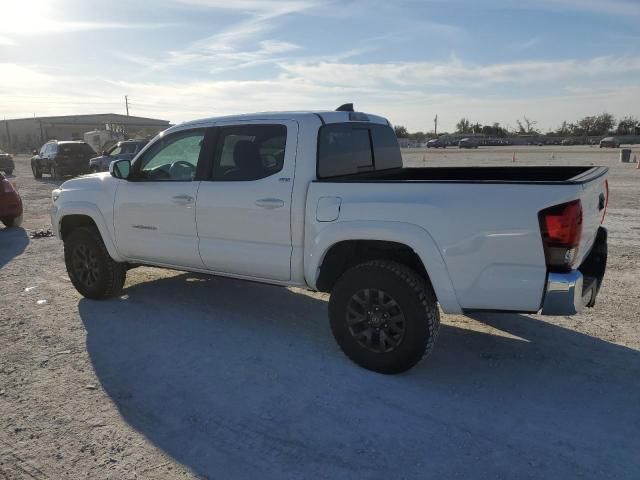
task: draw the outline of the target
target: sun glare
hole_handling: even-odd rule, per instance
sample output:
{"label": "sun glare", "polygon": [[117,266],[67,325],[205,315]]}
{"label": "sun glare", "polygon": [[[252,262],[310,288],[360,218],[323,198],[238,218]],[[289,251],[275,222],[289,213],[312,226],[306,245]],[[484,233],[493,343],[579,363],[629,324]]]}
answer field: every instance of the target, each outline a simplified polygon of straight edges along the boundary
{"label": "sun glare", "polygon": [[8,33],[23,34],[33,30],[46,29],[46,20],[53,10],[55,2],[52,0],[10,0],[1,2],[0,15],[3,33]]}

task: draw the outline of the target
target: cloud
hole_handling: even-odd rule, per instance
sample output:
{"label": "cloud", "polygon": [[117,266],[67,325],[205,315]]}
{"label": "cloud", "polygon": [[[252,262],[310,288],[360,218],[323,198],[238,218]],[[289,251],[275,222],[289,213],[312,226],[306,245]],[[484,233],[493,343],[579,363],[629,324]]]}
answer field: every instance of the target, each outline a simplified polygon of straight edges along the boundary
{"label": "cloud", "polygon": [[16,44],[15,40],[9,37],[1,36],[0,37],[0,46],[12,46],[16,45]]}
{"label": "cloud", "polygon": [[279,63],[280,67],[289,75],[310,79],[317,78],[328,84],[337,85],[363,85],[369,87],[395,86],[400,87],[448,86],[483,87],[490,85],[510,83],[528,84],[539,82],[547,82],[572,78],[610,76],[640,71],[640,58],[629,56],[607,56],[584,60],[573,59],[554,61],[528,61],[482,65],[466,63],[456,59],[446,62],[415,62],[371,63],[357,64],[349,63],[326,62],[315,64],[305,63]]}
{"label": "cloud", "polygon": [[293,13],[297,13],[317,7],[326,3],[318,0],[214,0],[178,0],[179,3],[188,4],[196,6],[213,8],[223,10],[230,10],[237,11],[242,13],[257,14],[263,17],[276,17]]}
{"label": "cloud", "polygon": [[139,23],[103,22],[73,21],[61,21],[52,19],[35,20],[31,26],[27,27],[16,25],[3,25],[2,29],[4,33],[20,36],[31,36],[49,34],[67,33],[91,31],[104,30],[118,30],[124,29],[133,30],[156,29],[163,28],[176,25],[169,23]]}

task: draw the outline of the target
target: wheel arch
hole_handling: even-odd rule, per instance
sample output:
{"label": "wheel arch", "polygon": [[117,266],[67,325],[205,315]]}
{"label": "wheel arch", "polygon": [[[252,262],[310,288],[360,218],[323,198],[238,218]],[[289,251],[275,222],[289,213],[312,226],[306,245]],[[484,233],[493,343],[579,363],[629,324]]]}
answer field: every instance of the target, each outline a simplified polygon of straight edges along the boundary
{"label": "wheel arch", "polygon": [[55,228],[55,234],[63,241],[70,232],[76,228],[89,226],[97,229],[109,253],[113,260],[121,262],[125,260],[119,254],[114,243],[106,222],[102,214],[95,205],[84,202],[75,202],[66,205],[61,209],[56,212],[57,221],[52,222]]}
{"label": "wheel arch", "polygon": [[353,221],[355,222],[337,222],[322,229],[315,238],[307,241],[305,247],[305,281],[312,288],[327,291],[342,273],[356,263],[378,259],[388,259],[400,262],[416,270],[431,282],[435,294],[444,311],[448,313],[461,313],[462,310],[456,296],[447,267],[435,242],[429,233],[419,226],[402,222]]}

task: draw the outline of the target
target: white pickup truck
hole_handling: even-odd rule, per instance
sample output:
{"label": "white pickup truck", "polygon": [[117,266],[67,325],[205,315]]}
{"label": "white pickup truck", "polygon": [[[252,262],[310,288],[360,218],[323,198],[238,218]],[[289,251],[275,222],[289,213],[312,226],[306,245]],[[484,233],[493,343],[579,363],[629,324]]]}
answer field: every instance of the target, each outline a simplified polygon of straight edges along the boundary
{"label": "white pickup truck", "polygon": [[455,314],[481,310],[570,315],[594,304],[606,268],[607,234],[602,225],[608,200],[607,168],[589,166],[404,168],[396,137],[387,119],[342,107],[338,111],[270,113],[214,118],[181,124],[162,132],[133,159],[112,162],[110,171],[69,180],[53,192],[51,218],[55,234],[64,241],[65,263],[72,283],[85,298],[100,299],[120,294],[128,269],[142,264],[289,286],[299,286],[330,293],[329,315],[332,332],[345,354],[359,365],[385,374],[407,371],[432,350],[439,328],[438,302],[444,312]]}

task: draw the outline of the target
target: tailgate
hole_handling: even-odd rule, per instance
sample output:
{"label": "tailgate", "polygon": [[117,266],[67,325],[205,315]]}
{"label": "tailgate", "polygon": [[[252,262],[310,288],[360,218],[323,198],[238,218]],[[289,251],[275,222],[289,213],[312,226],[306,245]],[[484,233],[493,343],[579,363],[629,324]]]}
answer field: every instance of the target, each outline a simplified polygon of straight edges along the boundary
{"label": "tailgate", "polygon": [[600,174],[594,178],[583,183],[579,198],[581,200],[583,212],[583,228],[582,235],[579,246],[577,265],[581,264],[590,252],[595,240],[599,227],[603,221],[608,201],[608,194],[607,172],[604,168],[602,172],[591,172]]}

